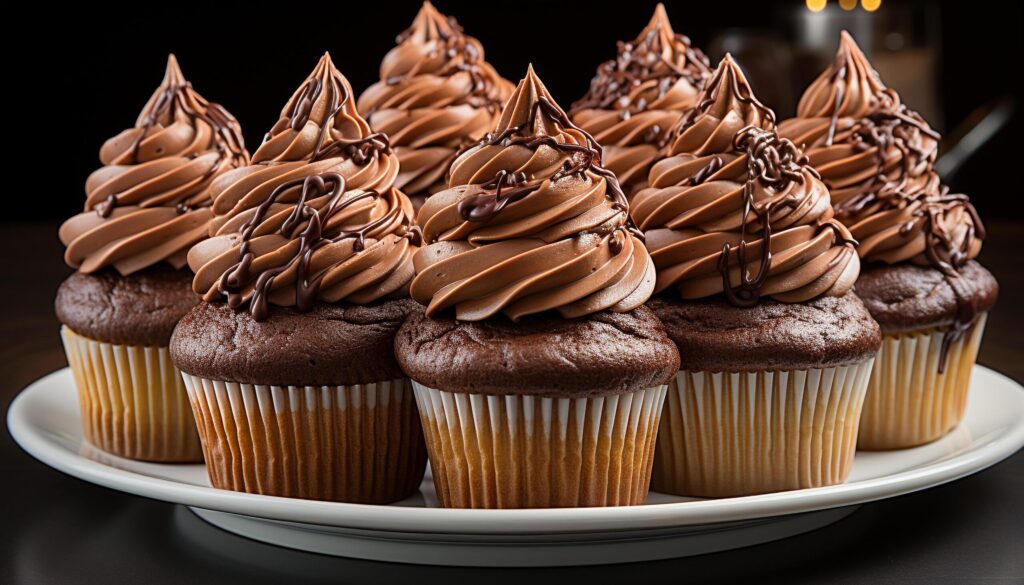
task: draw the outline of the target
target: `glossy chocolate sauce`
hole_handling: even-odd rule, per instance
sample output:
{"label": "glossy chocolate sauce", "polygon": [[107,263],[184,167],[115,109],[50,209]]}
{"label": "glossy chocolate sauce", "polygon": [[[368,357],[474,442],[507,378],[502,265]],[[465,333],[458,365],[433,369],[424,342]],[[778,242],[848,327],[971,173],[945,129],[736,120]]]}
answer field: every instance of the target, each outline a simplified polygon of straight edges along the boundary
{"label": "glossy chocolate sauce", "polygon": [[[724,244],[718,264],[718,268],[722,276],[725,295],[732,304],[739,307],[753,307],[760,299],[761,291],[768,277],[772,259],[770,240],[772,234],[771,215],[776,209],[799,204],[799,200],[791,195],[759,205],[754,200],[755,183],[780,191],[785,189],[792,183],[804,183],[803,170],[816,174],[815,170],[807,165],[807,158],[789,140],[781,138],[775,133],[753,126],[747,126],[736,134],[733,144],[736,151],[745,151],[747,159],[747,176],[743,190],[744,205],[740,231],[740,240],[735,252],[740,271],[740,283],[734,286],[731,281],[729,261],[733,248],[729,243]],[[749,270],[747,233],[749,224],[760,225],[760,261],[757,273],[752,276]],[[715,164],[713,160],[699,175]],[[755,221],[750,223],[753,214]]]}
{"label": "glossy chocolate sauce", "polygon": [[[584,109],[618,109],[623,120],[647,109],[649,101],[642,96],[635,100],[629,94],[636,88],[651,80],[656,80],[659,99],[667,94],[679,79],[686,79],[694,88],[699,89],[703,86],[704,80],[711,75],[710,61],[699,49],[693,48],[689,38],[680,34],[673,34],[673,42],[676,47],[682,47],[685,55],[685,65],[681,67],[664,57],[666,52],[676,52],[664,46],[662,36],[656,28],[648,31],[638,39],[628,42],[618,41],[618,58],[604,62],[600,65],[587,93],[584,97],[572,104],[570,111],[573,115]],[[648,142],[654,142],[660,134],[660,128],[658,133],[652,133]]]}
{"label": "glossy chocolate sauce", "polygon": [[[327,142],[327,131],[332,122],[353,97],[345,86],[332,77],[330,81],[334,101],[331,112],[319,129],[315,147],[311,160],[316,161],[334,157],[344,157],[352,160],[359,165],[365,165],[378,154],[391,154],[391,149],[387,136],[378,132],[356,139],[338,138]],[[288,115],[290,129],[299,133],[309,120],[312,107],[323,91],[322,82],[317,78],[310,78],[303,86]],[[269,140],[272,136],[267,132],[263,141]]]}
{"label": "glossy chocolate sauce", "polygon": [[[706,87],[714,89],[710,92],[706,92],[703,100],[681,118],[674,131],[666,136],[665,142],[670,141],[672,136],[681,134],[691,127],[700,115],[705,114],[716,101],[721,79],[727,68],[719,67],[707,82]],[[748,85],[739,83],[739,79],[734,75],[730,81],[730,90],[739,102],[755,109],[767,122],[765,129],[774,128],[776,123],[775,112],[763,104],[753,95]],[[748,129],[744,127],[737,136]]]}
{"label": "glossy chocolate sauce", "polygon": [[[381,217],[354,228],[324,231],[334,215],[357,202],[366,199],[376,199],[382,195],[372,190],[358,192],[345,199],[346,181],[339,173],[326,173],[293,179],[276,187],[269,197],[257,207],[254,216],[245,223],[241,232],[242,243],[239,249],[240,261],[223,274],[218,284],[218,290],[227,297],[228,305],[235,309],[243,303],[246,290],[252,285],[253,289],[249,311],[256,321],[266,320],[269,311],[268,300],[275,276],[296,268],[296,306],[299,311],[309,311],[320,289],[320,282],[331,266],[312,276],[309,272],[309,263],[314,251],[325,244],[355,238],[353,246],[356,252],[363,251],[365,236],[375,229],[392,221],[402,212],[401,206],[395,205]],[[287,194],[296,190],[300,193],[291,213],[275,233],[290,239],[298,239],[299,246],[294,255],[282,265],[265,270],[257,275],[252,274],[251,266],[255,257],[250,248],[251,240],[256,230],[266,218],[272,206]],[[319,210],[308,202],[328,196],[328,202]],[[405,236],[415,240],[420,232],[409,229]]]}
{"label": "glossy chocolate sauce", "polygon": [[[471,89],[464,102],[476,108],[483,108],[494,114],[503,105],[499,92],[492,80],[481,67],[483,60],[479,49],[465,36],[463,29],[453,16],[447,16],[444,21],[448,27],[437,26],[433,29],[440,41],[425,58],[432,60],[442,55],[446,62],[444,66],[432,74],[443,77],[451,76],[460,73],[467,73],[471,81]],[[398,45],[406,42],[416,33],[417,25],[413,24],[394,39]],[[395,85],[418,73],[413,71],[403,75],[390,77],[384,81],[389,85]],[[373,110],[364,113],[369,115]]]}
{"label": "glossy chocolate sauce", "polygon": [[[152,129],[160,123],[161,118],[174,119],[179,111],[184,111],[187,116],[196,118],[208,124],[222,139],[214,141],[218,155],[217,159],[196,182],[201,183],[207,180],[220,170],[222,161],[227,157],[237,158],[243,160],[247,158],[243,139],[239,131],[231,125],[231,115],[220,104],[209,102],[204,104],[206,109],[196,109],[188,102],[186,93],[193,91],[190,83],[174,84],[163,89],[158,96],[151,111],[145,116],[140,127],[141,131],[132,143],[131,160],[133,164],[140,164],[139,155],[142,143],[149,136]],[[94,208],[100,217],[109,218],[118,203],[117,194],[112,194]],[[174,203],[177,213],[182,214],[194,208],[187,203],[195,194],[188,194]],[[194,154],[189,158],[196,158],[200,154]],[[202,206],[209,206],[211,202],[205,202]]]}
{"label": "glossy chocolate sauce", "polygon": [[[868,209],[877,205],[879,210],[913,208],[912,218],[900,226],[899,233],[906,237],[921,226],[925,236],[925,257],[930,265],[941,271],[953,291],[957,304],[956,318],[943,339],[939,362],[939,372],[944,372],[950,347],[973,329],[979,317],[977,304],[971,297],[960,271],[969,259],[969,252],[976,239],[985,239],[985,229],[978,214],[966,195],[949,193],[946,186],[937,194],[927,192],[933,182],[927,180],[924,190],[911,188],[909,179],[935,173],[931,167],[936,158],[940,135],[929,127],[920,115],[899,103],[894,90],[886,89],[876,94],[877,110],[857,120],[851,130],[850,140],[859,152],[874,150],[878,170],[870,186],[864,191],[835,206],[836,217],[853,222]],[[846,50],[844,46],[837,54],[832,81],[836,94],[835,103],[825,144],[833,144],[841,106],[846,72]],[[952,230],[943,229],[941,217],[960,206],[972,220],[966,235],[957,245]],[[893,180],[886,168],[886,156],[893,148],[898,151],[902,166]],[[922,142],[916,134],[923,134],[933,140],[929,149],[914,145]]]}
{"label": "glossy chocolate sauce", "polygon": [[[615,175],[601,165],[603,151],[591,135],[574,124],[562,110],[543,97],[539,97],[528,118],[523,124],[509,128],[499,133],[493,132],[486,135],[473,146],[506,146],[517,145],[534,150],[545,146],[570,155],[570,159],[547,180],[554,182],[570,176],[583,177],[587,171],[605,179],[607,186],[606,196],[612,201],[615,209],[626,215],[626,224],[617,228],[626,230],[643,241],[643,236],[628,217],[628,204],[627,199]],[[489,222],[508,205],[522,199],[541,187],[544,180],[529,180],[523,172],[511,173],[501,169],[494,178],[480,186],[480,192],[459,202],[458,210],[465,221]],[[587,145],[560,142],[552,135],[530,135],[538,115],[543,114],[551,118],[563,128],[577,131],[585,137]],[[613,254],[622,250],[622,242],[612,233],[610,243]]]}
{"label": "glossy chocolate sauce", "polygon": [[[942,194],[924,198],[923,204],[909,224],[923,220],[926,247],[925,254],[930,264],[940,270],[953,291],[957,304],[957,311],[951,329],[944,335],[939,362],[939,372],[944,372],[950,347],[969,333],[976,324],[980,315],[977,302],[968,288],[968,284],[960,271],[970,259],[969,253],[975,238],[982,240],[986,237],[986,231],[976,210],[965,194],[949,194],[944,186]],[[971,224],[959,247],[953,240],[953,235],[942,227],[941,217],[954,207],[963,207],[971,219]],[[913,229],[905,224],[900,231]]]}

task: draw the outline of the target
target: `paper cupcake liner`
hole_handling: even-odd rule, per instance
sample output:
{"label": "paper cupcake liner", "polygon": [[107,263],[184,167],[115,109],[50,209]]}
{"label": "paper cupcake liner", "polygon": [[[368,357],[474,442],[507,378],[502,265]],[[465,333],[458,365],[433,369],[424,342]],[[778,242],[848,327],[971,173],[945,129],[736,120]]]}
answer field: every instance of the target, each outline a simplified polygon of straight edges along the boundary
{"label": "paper cupcake liner", "polygon": [[851,470],[856,444],[859,420],[873,359],[860,364],[822,369],[745,373],[679,372],[669,386],[655,458],[653,491],[687,496],[728,497],[831,485],[843,482]]}
{"label": "paper cupcake liner", "polygon": [[939,371],[942,343],[949,330],[930,330],[905,334],[883,336],[882,346],[871,375],[861,421],[858,448],[865,450],[880,450],[912,447],[936,440],[955,428],[962,420],[967,401],[971,372],[975,363],[987,316],[982,314],[972,330],[949,347],[944,371]]}
{"label": "paper cupcake liner", "polygon": [[414,400],[407,379],[348,386],[292,386],[258,385],[216,381],[182,374],[199,430],[211,484],[217,488],[268,495],[356,503],[389,503],[408,497],[417,490],[425,470],[425,452]]}
{"label": "paper cupcake liner", "polygon": [[443,506],[465,508],[531,508],[633,505],[643,503],[648,493],[655,441],[666,385],[624,394],[577,398],[558,398],[523,395],[494,395],[451,393],[428,388],[413,381],[438,498]]}
{"label": "paper cupcake liner", "polygon": [[97,341],[79,335],[64,326],[61,333],[66,354],[78,391],[84,437],[88,442],[105,451],[124,458],[158,462],[202,462],[202,453],[194,419],[179,372],[173,365],[167,347],[124,346]]}

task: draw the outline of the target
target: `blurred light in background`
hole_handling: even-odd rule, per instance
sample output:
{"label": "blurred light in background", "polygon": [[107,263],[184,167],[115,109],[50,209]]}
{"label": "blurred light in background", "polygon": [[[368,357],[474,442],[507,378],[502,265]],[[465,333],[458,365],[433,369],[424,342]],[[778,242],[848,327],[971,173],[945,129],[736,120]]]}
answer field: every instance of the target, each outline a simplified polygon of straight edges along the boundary
{"label": "blurred light in background", "polygon": [[825,8],[826,4],[826,0],[806,0],[806,4],[807,8],[813,12],[820,12]]}
{"label": "blurred light in background", "polygon": [[[811,11],[816,13],[824,10],[827,6],[827,0],[806,0],[805,3],[807,8]],[[868,12],[873,12],[879,9],[881,4],[881,0],[861,0],[861,5],[864,10]],[[842,10],[851,11],[855,9],[857,5],[857,0],[839,0],[838,4]]]}

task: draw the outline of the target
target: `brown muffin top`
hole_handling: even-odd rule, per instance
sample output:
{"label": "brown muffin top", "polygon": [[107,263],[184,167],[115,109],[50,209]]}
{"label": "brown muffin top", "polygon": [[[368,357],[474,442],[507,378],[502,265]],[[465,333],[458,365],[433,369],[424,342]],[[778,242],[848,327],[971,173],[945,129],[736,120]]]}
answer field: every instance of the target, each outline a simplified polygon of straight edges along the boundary
{"label": "brown muffin top", "polygon": [[199,297],[191,289],[191,273],[163,264],[158,264],[123,277],[111,268],[90,274],[75,272],[60,285],[55,302],[55,308],[58,319],[76,333],[82,336],[107,343],[132,346],[167,346],[176,322],[199,302]]}
{"label": "brown muffin top", "polygon": [[857,296],[851,292],[841,297],[823,297],[806,303],[794,304],[765,300],[749,308],[735,307],[722,298],[688,301],[666,296],[652,298],[647,304],[662,321],[668,334],[677,345],[681,356],[681,370],[718,372],[795,370],[833,367],[861,362],[878,352],[881,340],[879,328]]}
{"label": "brown muffin top", "polygon": [[679,358],[675,347],[652,312],[642,306],[627,313],[600,312],[577,319],[566,319],[557,314],[547,313],[525,317],[515,323],[502,317],[475,322],[461,322],[449,317],[428,318],[420,311],[412,313],[395,338],[396,355],[403,370],[413,379],[431,388],[460,393],[534,395],[564,398],[636,391],[666,383],[678,371]]}
{"label": "brown muffin top", "polygon": [[395,361],[393,346],[395,333],[414,303],[406,299],[386,301],[366,306],[317,303],[306,313],[291,307],[271,307],[266,320],[257,322],[248,312],[235,310],[222,303],[201,303],[181,320],[170,340],[171,359],[182,372],[213,380],[253,384],[309,386],[332,385],[348,385],[386,381],[405,377]]}
{"label": "brown muffin top", "polygon": [[996,303],[999,286],[993,275],[976,261],[970,261],[961,268],[958,277],[949,278],[938,269],[910,264],[882,265],[863,268],[856,285],[856,290],[871,314],[878,321],[884,333],[895,333],[952,325],[959,311],[958,296],[968,310],[978,313],[986,312]]}

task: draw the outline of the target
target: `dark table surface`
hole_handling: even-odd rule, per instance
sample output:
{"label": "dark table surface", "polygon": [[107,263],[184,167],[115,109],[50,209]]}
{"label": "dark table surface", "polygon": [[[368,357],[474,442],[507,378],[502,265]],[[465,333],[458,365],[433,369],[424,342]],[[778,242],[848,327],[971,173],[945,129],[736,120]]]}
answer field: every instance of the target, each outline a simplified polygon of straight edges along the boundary
{"label": "dark table surface", "polygon": [[[978,584],[1024,583],[1024,451],[975,476],[930,490],[864,506],[845,520],[814,532],[764,545],[687,559],[578,569],[464,569],[411,566],[341,559],[280,549],[224,533],[203,523],[181,507],[115,492],[66,476],[35,461],[14,444],[4,427],[0,448],[0,501],[3,507],[0,558],[0,584],[235,583],[249,584],[309,582],[403,584],[474,581],[492,584],[555,581],[562,583],[645,582],[699,583]],[[56,238],[56,223],[0,224],[0,264],[6,268],[0,286],[0,401],[6,407],[23,387],[43,375],[66,365],[52,308],[55,287],[70,272],[61,262],[63,250]],[[987,221],[990,232],[981,260],[1000,279],[1001,299],[989,320],[979,362],[1024,381],[1024,355],[1018,331],[1023,324],[1024,272],[1019,251],[1024,245],[1024,222]]]}

